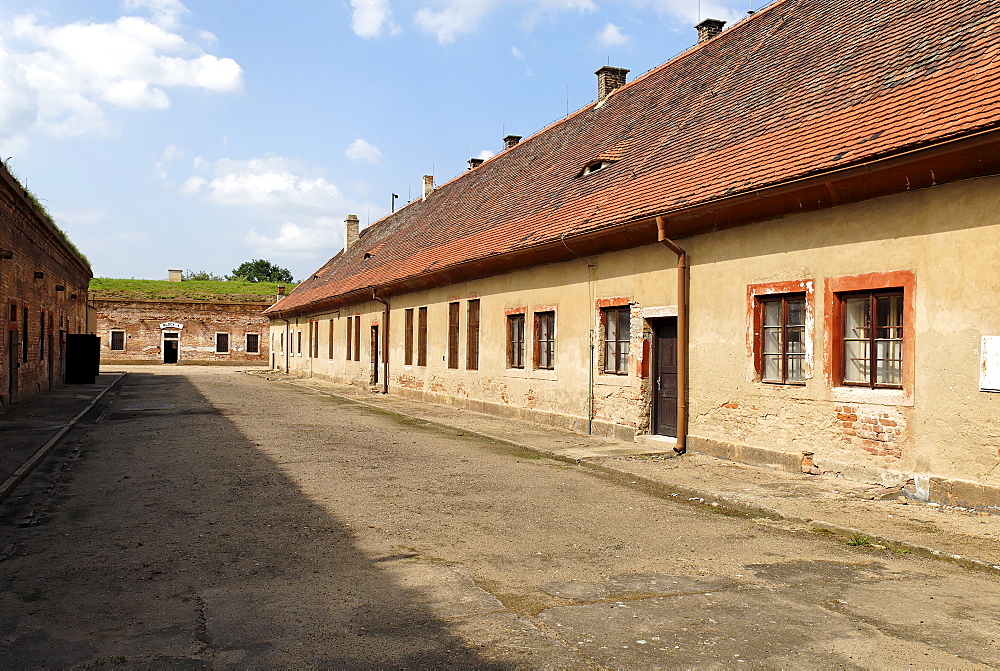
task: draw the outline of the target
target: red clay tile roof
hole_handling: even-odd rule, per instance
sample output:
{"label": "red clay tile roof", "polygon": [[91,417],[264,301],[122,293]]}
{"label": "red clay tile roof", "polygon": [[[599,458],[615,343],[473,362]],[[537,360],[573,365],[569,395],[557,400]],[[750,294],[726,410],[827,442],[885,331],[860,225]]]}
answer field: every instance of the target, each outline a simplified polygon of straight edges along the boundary
{"label": "red clay tile roof", "polygon": [[[433,274],[468,263],[599,230],[955,138],[1000,125],[1000,7],[995,0],[782,0],[620,88],[601,104],[592,104],[543,130],[366,229],[357,245],[331,260],[268,313],[296,312],[374,287]],[[618,160],[601,170],[579,178],[582,168],[604,157]]]}

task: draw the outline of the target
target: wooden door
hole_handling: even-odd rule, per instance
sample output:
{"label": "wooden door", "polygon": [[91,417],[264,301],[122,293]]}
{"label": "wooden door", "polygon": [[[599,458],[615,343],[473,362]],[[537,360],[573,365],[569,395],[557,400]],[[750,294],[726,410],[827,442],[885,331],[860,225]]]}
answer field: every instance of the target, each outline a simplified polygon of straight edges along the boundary
{"label": "wooden door", "polygon": [[654,430],[657,435],[677,436],[677,411],[678,399],[677,376],[677,322],[676,317],[655,322],[654,327],[655,370],[653,377],[653,420]]}
{"label": "wooden door", "polygon": [[371,365],[372,367],[370,380],[371,384],[377,384],[379,381],[379,327],[376,325],[371,325]]}

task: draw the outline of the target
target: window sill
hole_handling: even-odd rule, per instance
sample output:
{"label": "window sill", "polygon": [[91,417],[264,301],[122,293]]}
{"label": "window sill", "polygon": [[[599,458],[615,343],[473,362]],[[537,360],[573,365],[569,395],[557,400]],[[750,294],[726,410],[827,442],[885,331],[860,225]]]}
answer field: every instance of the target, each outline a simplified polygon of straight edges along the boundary
{"label": "window sill", "polygon": [[881,405],[904,406],[913,407],[913,399],[902,389],[889,389],[846,386],[832,387],[832,395],[834,402],[867,403]]}
{"label": "window sill", "polygon": [[505,370],[505,375],[512,378],[549,380],[554,381],[559,380],[555,370],[543,369],[519,369],[509,368]]}
{"label": "window sill", "polygon": [[626,387],[633,385],[633,380],[632,376],[625,374],[621,375],[605,373],[601,373],[596,376],[594,381],[595,385],[600,386]]}

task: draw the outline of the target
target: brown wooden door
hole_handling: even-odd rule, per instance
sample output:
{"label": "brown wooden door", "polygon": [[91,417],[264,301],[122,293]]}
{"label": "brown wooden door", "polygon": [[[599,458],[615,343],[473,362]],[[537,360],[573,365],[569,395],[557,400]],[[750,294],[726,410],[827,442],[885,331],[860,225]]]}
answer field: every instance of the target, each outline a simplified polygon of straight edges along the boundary
{"label": "brown wooden door", "polygon": [[658,321],[654,324],[655,368],[653,379],[654,388],[653,401],[653,418],[654,430],[657,435],[677,436],[677,410],[678,400],[677,377],[677,322],[675,318]]}
{"label": "brown wooden door", "polygon": [[371,375],[370,380],[371,384],[377,384],[379,380],[379,328],[377,325],[371,325]]}

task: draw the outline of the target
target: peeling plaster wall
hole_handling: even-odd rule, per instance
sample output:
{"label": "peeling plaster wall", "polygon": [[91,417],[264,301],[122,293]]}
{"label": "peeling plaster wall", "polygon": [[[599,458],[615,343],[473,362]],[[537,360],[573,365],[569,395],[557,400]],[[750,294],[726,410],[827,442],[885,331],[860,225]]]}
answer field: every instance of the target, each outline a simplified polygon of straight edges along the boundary
{"label": "peeling plaster wall", "polygon": [[[709,234],[686,241],[692,262],[691,283],[692,318],[691,435],[712,441],[749,445],[796,455],[811,451],[819,469],[895,485],[921,474],[972,481],[1000,488],[1000,395],[978,391],[980,337],[1000,334],[1000,276],[995,270],[1000,231],[1000,179],[992,176]],[[915,278],[910,290],[912,306],[908,381],[902,390],[841,387],[830,365],[831,327],[824,287],[844,277],[901,270]],[[746,302],[739,299],[749,284],[806,280],[815,281],[812,372],[803,388],[758,382],[746,334],[750,321]]]}
{"label": "peeling plaster wall", "polygon": [[[675,306],[676,257],[657,244],[644,248],[603,255],[599,258],[560,263],[391,298],[390,383],[392,391],[476,409],[544,419],[573,430],[587,430],[591,333],[593,338],[594,431],[629,437],[648,428],[648,377],[641,375],[645,323],[640,312],[646,306]],[[310,361],[305,343],[302,357],[294,351],[288,360],[291,372],[368,386],[371,380],[370,324],[381,324],[383,307],[370,301],[331,313],[291,319],[290,329],[307,331],[308,318],[320,320],[320,357]],[[631,303],[629,375],[606,375],[601,371],[603,339],[600,306],[609,298]],[[405,309],[428,307],[428,366],[404,365]],[[533,313],[542,310],[556,311],[555,367],[551,370],[538,370],[533,365]],[[507,368],[506,335],[508,311],[523,308],[526,315],[524,369]],[[468,299],[480,300],[479,371],[466,370]],[[460,302],[459,369],[447,368],[448,305]],[[345,360],[347,316],[361,315],[363,327],[361,361]],[[272,339],[277,352],[285,325],[281,320],[272,320]],[[329,359],[329,320],[334,322],[334,358]],[[278,366],[284,366],[284,354],[275,355]]]}
{"label": "peeling plaster wall", "polygon": [[[755,460],[794,468],[808,451],[819,470],[894,485],[932,476],[1000,488],[1000,394],[978,391],[981,336],[1000,335],[1000,275],[995,269],[1000,232],[1000,177],[971,180],[679,240],[691,262],[690,444],[724,456],[755,455]],[[676,315],[675,256],[657,244],[391,298],[390,391],[467,408],[541,420],[579,431],[587,430],[589,372],[593,374],[593,431],[625,437],[650,432],[649,322],[643,315]],[[833,292],[866,281],[870,274],[905,283],[908,327],[903,390],[841,387],[832,363],[837,338],[831,339]],[[753,286],[808,287],[808,377],[803,387],[760,383],[753,358]],[[319,320],[319,358],[293,352],[289,367],[292,374],[320,376],[364,386],[372,383],[369,325],[382,323],[382,305],[370,302],[311,317]],[[602,332],[599,305],[631,303],[631,350],[627,377],[601,373]],[[556,365],[553,371],[531,369],[531,314],[538,305],[556,310]],[[404,365],[404,310],[428,306],[428,366]],[[506,368],[506,313],[524,307],[528,348],[524,371]],[[466,371],[467,300],[481,300],[480,370]],[[447,368],[448,304],[460,302],[459,369]],[[346,316],[361,315],[363,324],[361,361],[345,361]],[[276,349],[285,324],[272,320],[272,338]],[[293,319],[288,329],[307,331],[308,317]],[[334,327],[334,356],[328,357],[328,322]]]}

